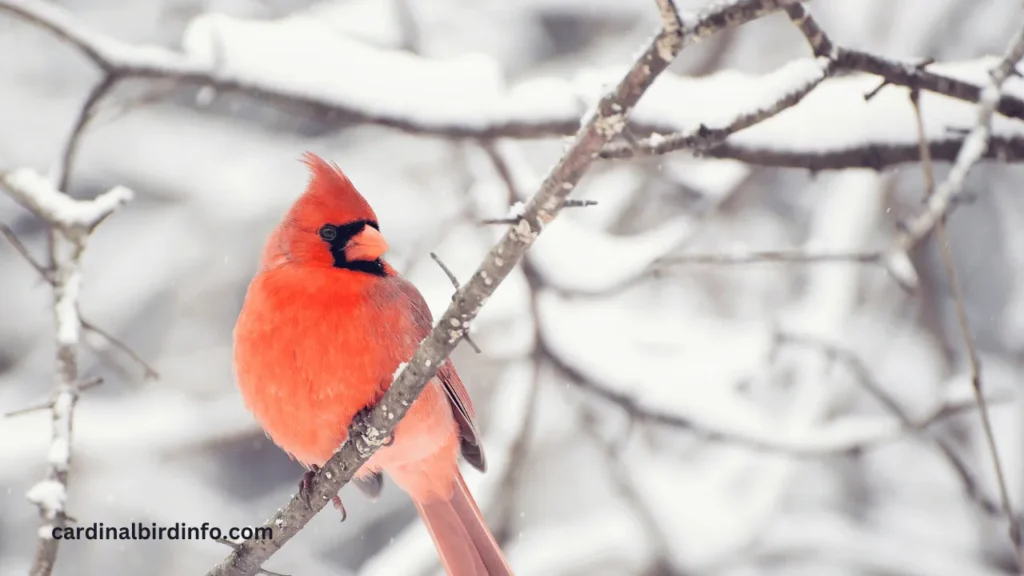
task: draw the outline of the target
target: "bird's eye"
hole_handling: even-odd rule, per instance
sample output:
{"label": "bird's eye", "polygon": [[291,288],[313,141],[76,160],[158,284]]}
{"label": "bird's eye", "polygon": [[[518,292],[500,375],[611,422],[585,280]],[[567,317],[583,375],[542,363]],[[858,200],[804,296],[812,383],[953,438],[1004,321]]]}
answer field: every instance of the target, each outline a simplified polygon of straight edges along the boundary
{"label": "bird's eye", "polygon": [[318,233],[321,239],[325,241],[330,242],[334,240],[337,236],[338,231],[336,227],[330,224],[326,224],[319,229]]}

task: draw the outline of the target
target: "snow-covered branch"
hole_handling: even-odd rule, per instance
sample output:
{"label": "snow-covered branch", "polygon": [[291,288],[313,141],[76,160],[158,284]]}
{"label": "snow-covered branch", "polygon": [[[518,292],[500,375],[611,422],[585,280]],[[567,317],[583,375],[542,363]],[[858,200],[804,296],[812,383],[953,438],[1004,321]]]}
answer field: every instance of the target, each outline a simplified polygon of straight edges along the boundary
{"label": "snow-covered branch", "polygon": [[[0,9],[41,27],[77,48],[105,73],[87,97],[65,149],[57,187],[66,187],[78,140],[100,102],[121,79],[144,78],[212,88],[212,93],[238,93],[320,115],[385,126],[409,132],[457,138],[540,138],[573,134],[598,85],[613,82],[622,70],[608,69],[582,72],[575,78],[538,77],[507,84],[499,64],[484,57],[437,59],[366,45],[297,16],[273,21],[245,21],[207,13],[194,19],[186,30],[181,51],[123,42],[86,27],[61,7],[39,0],[0,0]],[[633,145],[614,144],[601,155],[616,159],[688,148],[706,156],[735,159],[760,164],[828,169],[862,166],[879,168],[904,161],[916,141],[912,125],[896,120],[896,113],[905,119],[905,100],[895,103],[884,91],[867,103],[862,96],[878,86],[876,76],[888,83],[929,92],[940,106],[929,105],[929,139],[936,148],[935,160],[951,160],[948,143],[955,140],[946,130],[970,125],[968,103],[978,102],[987,79],[988,61],[919,65],[835,46],[801,5],[793,4],[788,14],[809,38],[817,58],[793,62],[766,76],[726,72],[702,79],[668,74],[631,115],[628,132],[644,139]],[[1024,120],[1024,87],[1018,86],[997,98],[996,113]],[[992,135],[1007,141],[1004,161],[1019,161],[1021,129],[1010,123],[995,123]],[[327,53],[332,55],[330,75],[311,65]],[[830,78],[838,71],[864,72],[850,77]],[[417,93],[414,103],[403,95]]]}
{"label": "snow-covered branch", "polygon": [[[797,4],[785,8],[786,13],[805,37],[816,55],[833,55],[837,68],[852,71],[858,71],[878,76],[884,79],[884,83],[906,87],[919,91],[929,91],[967,102],[979,102],[986,82],[982,79],[968,79],[956,74],[944,74],[936,72],[931,61],[909,63],[835,45],[804,6]],[[1019,94],[1003,93],[997,100],[997,113],[1010,118],[1024,119],[1024,101]]]}
{"label": "snow-covered branch", "polygon": [[47,179],[30,169],[19,169],[3,176],[2,181],[12,197],[52,226],[77,234],[90,231],[117,208],[132,199],[132,191],[120,186],[113,188],[90,201],[78,201],[59,191]]}
{"label": "snow-covered branch", "polygon": [[51,411],[51,436],[46,477],[27,492],[27,499],[39,508],[41,523],[38,532],[38,545],[31,572],[32,576],[47,576],[52,572],[58,550],[59,540],[52,538],[52,531],[65,525],[68,518],[66,510],[67,485],[71,454],[73,413],[80,392],[88,383],[79,381],[77,351],[81,336],[82,324],[78,304],[82,281],[82,260],[91,231],[120,206],[132,199],[132,192],[122,187],[117,187],[89,201],[74,199],[60,192],[46,179],[30,169],[21,169],[0,176],[0,182],[13,198],[43,219],[54,233],[52,249],[53,267],[48,276],[53,288],[53,306],[56,335],[56,363],[55,386],[52,399],[48,405]]}
{"label": "snow-covered branch", "polygon": [[905,251],[925,237],[950,210],[961,193],[967,174],[984,155],[994,131],[993,117],[1002,99],[1003,87],[1014,71],[1017,63],[1024,55],[1024,28],[1020,28],[1015,35],[998,64],[989,71],[989,80],[982,91],[973,126],[961,146],[949,175],[927,200],[926,208],[904,224],[903,232],[897,240],[894,251]]}
{"label": "snow-covered branch", "polygon": [[273,530],[273,540],[245,542],[209,572],[210,576],[255,574],[266,560],[297,533],[382,445],[444,360],[464,336],[470,323],[497,288],[517,265],[545,227],[557,217],[566,199],[595,160],[601,149],[622,132],[633,108],[658,76],[665,71],[682,48],[717,32],[767,15],[796,0],[732,0],[717,5],[699,14],[682,18],[674,12],[621,79],[586,114],[573,141],[526,205],[521,220],[511,226],[470,279],[457,292],[451,304],[409,362],[396,375],[395,380],[378,404],[363,418],[353,423],[346,441],[314,477],[309,504],[297,494],[265,524]]}
{"label": "snow-covered branch", "polygon": [[[669,135],[656,132],[639,141],[613,144],[601,152],[603,158],[626,159],[686,150],[698,156],[738,160],[750,164],[823,170],[860,167],[880,169],[900,163],[919,161],[918,138],[911,107],[904,90],[886,89],[864,98],[879,87],[877,78],[866,74],[835,75],[842,67],[825,55],[794,60],[764,75],[724,71],[697,78],[667,76],[655,87],[633,117],[642,126],[663,125],[675,128]],[[935,93],[922,93],[925,131],[934,160],[953,161],[976,117],[976,105]],[[1024,126],[1020,121],[999,116],[991,122],[991,147],[981,149],[984,156],[1006,162],[1024,159]],[[996,58],[983,58],[971,61],[931,64],[931,69],[983,83]],[[1011,78],[1005,89],[1024,95],[1024,80]]]}
{"label": "snow-covered branch", "polygon": [[641,141],[610,146],[601,152],[601,158],[628,158],[644,155],[656,155],[684,149],[698,151],[710,149],[735,133],[765,121],[794,106],[830,75],[834,69],[833,61],[826,56],[811,60],[807,59],[793,61],[772,74],[763,77],[755,94],[766,102],[762,104],[755,104],[752,109],[740,110],[723,124],[709,126],[703,123],[688,131],[668,135],[654,134]]}

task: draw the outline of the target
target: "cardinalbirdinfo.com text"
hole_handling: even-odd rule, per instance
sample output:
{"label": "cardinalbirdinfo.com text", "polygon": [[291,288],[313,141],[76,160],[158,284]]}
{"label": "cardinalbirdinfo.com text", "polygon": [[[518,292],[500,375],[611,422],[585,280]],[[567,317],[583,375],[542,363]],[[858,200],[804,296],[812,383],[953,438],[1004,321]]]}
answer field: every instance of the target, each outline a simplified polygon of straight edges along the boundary
{"label": "cardinalbirdinfo.com text", "polygon": [[139,522],[134,522],[128,525],[112,526],[99,522],[95,522],[90,525],[82,525],[59,527],[53,527],[50,532],[51,538],[60,540],[190,540],[226,538],[232,540],[264,540],[273,538],[273,530],[269,527],[231,527],[224,530],[207,522],[197,526],[179,522],[169,526],[160,526],[155,523],[150,524]]}

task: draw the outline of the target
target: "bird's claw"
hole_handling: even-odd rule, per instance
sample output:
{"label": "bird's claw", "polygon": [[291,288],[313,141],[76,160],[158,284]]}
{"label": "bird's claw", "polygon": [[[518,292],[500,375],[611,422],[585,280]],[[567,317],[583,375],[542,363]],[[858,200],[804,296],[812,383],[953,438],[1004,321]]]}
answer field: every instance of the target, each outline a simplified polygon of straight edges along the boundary
{"label": "bird's claw", "polygon": [[303,500],[309,509],[312,511],[311,498],[314,487],[313,480],[316,474],[319,470],[319,466],[315,465],[311,465],[299,482],[299,495]]}
{"label": "bird's claw", "polygon": [[[313,494],[314,486],[313,479],[320,469],[318,465],[310,465],[309,469],[304,474],[302,478],[299,482],[299,496],[310,510],[313,510],[311,499]],[[344,522],[347,518],[347,512],[338,494],[332,497],[332,503],[336,509],[340,510],[342,517],[341,521]]]}
{"label": "bird's claw", "polygon": [[395,437],[394,433],[390,433],[384,443],[381,445],[384,447],[388,447],[393,445],[395,441]]}
{"label": "bird's claw", "polygon": [[344,522],[347,518],[347,512],[345,508],[339,495],[335,495],[332,499],[333,506],[340,511],[341,515],[341,522]]}

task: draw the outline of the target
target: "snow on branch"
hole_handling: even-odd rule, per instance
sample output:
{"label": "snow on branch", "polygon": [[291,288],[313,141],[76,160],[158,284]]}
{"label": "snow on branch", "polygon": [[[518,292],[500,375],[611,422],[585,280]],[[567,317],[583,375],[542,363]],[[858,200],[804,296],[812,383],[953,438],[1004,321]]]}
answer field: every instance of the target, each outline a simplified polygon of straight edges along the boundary
{"label": "snow on branch", "polygon": [[[724,71],[697,78],[668,76],[654,88],[633,117],[643,126],[660,124],[675,127],[673,134],[656,133],[635,142],[613,144],[602,151],[602,158],[623,159],[687,150],[699,156],[733,159],[764,166],[788,166],[818,170],[863,167],[879,169],[898,163],[919,161],[918,139],[913,110],[904,90],[886,89],[865,98],[880,85],[876,77],[864,74],[832,76],[843,68],[826,55],[793,60],[774,71],[763,75]],[[963,132],[974,124],[976,105],[935,93],[922,93],[925,130],[935,160],[954,160],[964,138]],[[993,147],[980,149],[988,157],[1006,161],[1024,159],[1024,123],[1000,116],[992,119]],[[934,64],[930,67],[950,75],[983,82],[997,58],[982,58],[977,60]],[[1024,93],[1024,79],[1014,78],[1007,83],[1013,91]]]}
{"label": "snow on branch", "polygon": [[501,282],[510,274],[545,227],[557,217],[565,201],[604,146],[625,128],[628,117],[640,98],[683,48],[721,30],[760,18],[796,0],[732,0],[718,4],[699,14],[682,18],[673,10],[664,9],[668,0],[658,0],[663,13],[671,16],[624,75],[584,117],[572,143],[544,180],[538,192],[527,202],[521,219],[510,227],[469,281],[458,290],[452,303],[377,405],[365,417],[353,422],[346,441],[314,477],[309,504],[297,494],[265,524],[273,529],[274,539],[247,541],[232,551],[228,557],[209,572],[209,576],[242,575],[250,576],[258,571],[263,563],[301,529],[338,491],[385,441],[440,365],[466,333],[466,329]]}
{"label": "snow on branch", "polygon": [[[788,63],[771,75],[744,77],[735,73],[723,73],[708,82],[694,80],[697,90],[680,87],[679,92],[696,99],[725,102],[736,111],[718,125],[702,121],[694,128],[666,136],[656,133],[644,140],[632,143],[609,146],[601,154],[602,159],[629,158],[641,155],[656,155],[684,149],[699,150],[711,148],[735,133],[765,121],[796,105],[834,71],[833,61],[825,57],[797,60]],[[688,106],[676,104],[679,108],[688,110],[694,115],[706,114],[708,108],[697,105]],[[737,86],[737,82],[749,82],[749,86]]]}
{"label": "snow on branch", "polygon": [[76,200],[57,190],[50,181],[30,169],[20,169],[3,176],[3,182],[12,197],[52,226],[67,230],[80,230],[89,231],[120,206],[131,200],[133,194],[126,188],[119,185],[87,202]]}
{"label": "snow on branch", "polygon": [[[983,156],[998,124],[994,120],[994,114],[1001,101],[1004,86],[1015,70],[1016,65],[1024,55],[1024,28],[1020,28],[1012,39],[1003,56],[989,73],[989,80],[982,91],[972,128],[964,140],[949,175],[928,198],[925,209],[904,224],[902,233],[897,239],[893,252],[904,252],[925,237],[949,212],[962,192],[964,182],[968,173]],[[915,286],[917,279],[905,278],[905,282]]]}
{"label": "snow on branch", "polygon": [[58,191],[49,181],[30,169],[21,169],[0,175],[0,183],[13,198],[44,220],[54,233],[52,248],[53,266],[46,275],[53,288],[53,306],[56,335],[56,379],[52,399],[45,405],[51,410],[51,436],[46,477],[27,491],[27,499],[38,507],[41,519],[36,554],[31,570],[32,576],[47,576],[52,572],[60,542],[52,537],[52,530],[66,526],[68,519],[66,508],[68,475],[71,458],[73,412],[81,390],[95,384],[95,380],[79,381],[77,351],[83,326],[78,304],[82,281],[82,260],[90,234],[94,228],[121,205],[131,200],[132,192],[124,187],[117,187],[91,200],[74,199]]}
{"label": "snow on branch", "polygon": [[[574,134],[582,113],[603,85],[616,81],[622,69],[599,69],[580,72],[576,78],[534,77],[509,85],[498,63],[484,56],[436,59],[376,47],[339,35],[302,14],[266,21],[233,19],[220,14],[200,14],[187,26],[180,51],[123,42],[88,28],[59,6],[40,0],[0,0],[0,9],[43,28],[80,50],[106,74],[89,95],[69,142],[58,187],[64,190],[78,137],[88,124],[93,109],[121,79],[142,78],[168,80],[251,96],[282,105],[410,132],[458,138],[539,138]],[[787,4],[790,17],[810,39],[816,58],[794,62],[767,76],[725,72],[697,79],[668,74],[632,114],[628,133],[647,137],[637,147],[614,145],[602,154],[615,159],[687,148],[711,156],[762,164],[830,169],[861,166],[880,168],[906,160],[915,144],[915,131],[907,120],[905,101],[884,91],[867,101],[862,97],[878,87],[878,75],[887,83],[942,95],[929,103],[928,134],[936,160],[953,160],[950,150],[958,135],[947,132],[971,125],[969,104],[979,101],[991,62],[986,60],[929,65],[899,61],[835,46],[801,5]],[[1005,117],[1024,119],[1024,82],[1012,79],[997,102],[996,111]],[[1002,160],[1015,161],[1024,156],[1020,129],[996,119],[992,133],[1004,143]],[[837,71],[860,71],[863,75],[831,79]],[[331,54],[329,75],[321,66],[323,54]],[[416,92],[415,102],[404,96]]]}

